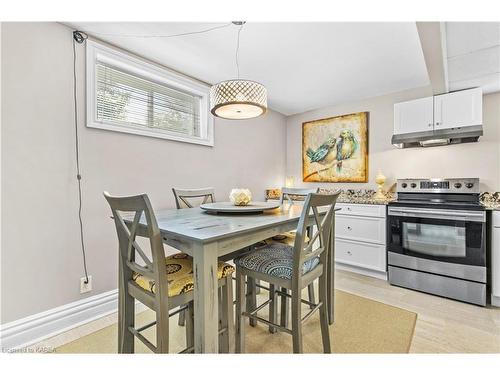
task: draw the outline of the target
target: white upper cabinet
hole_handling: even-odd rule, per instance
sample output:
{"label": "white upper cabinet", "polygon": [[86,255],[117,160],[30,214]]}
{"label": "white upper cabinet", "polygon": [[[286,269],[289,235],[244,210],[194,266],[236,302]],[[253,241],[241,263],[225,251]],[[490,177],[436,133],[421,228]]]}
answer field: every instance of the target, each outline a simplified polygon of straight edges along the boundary
{"label": "white upper cabinet", "polygon": [[394,104],[394,134],[404,134],[469,126],[482,125],[482,92],[481,88],[475,88],[431,97],[427,97],[415,100]]}
{"label": "white upper cabinet", "polygon": [[401,134],[419,132],[433,130],[433,126],[434,122],[433,117],[433,97],[427,97],[425,98],[394,104],[394,134]]}
{"label": "white upper cabinet", "polygon": [[478,125],[482,125],[482,90],[479,88],[466,90],[435,96],[434,97],[434,129],[436,130]]}

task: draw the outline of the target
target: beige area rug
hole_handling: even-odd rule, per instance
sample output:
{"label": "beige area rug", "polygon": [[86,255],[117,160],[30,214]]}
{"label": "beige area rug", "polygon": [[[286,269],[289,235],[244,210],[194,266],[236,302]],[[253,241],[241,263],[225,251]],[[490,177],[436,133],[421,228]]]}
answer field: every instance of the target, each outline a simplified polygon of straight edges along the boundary
{"label": "beige area rug", "polygon": [[[335,321],[330,330],[332,349],[333,353],[408,353],[411,343],[417,317],[416,313],[338,290],[336,290],[335,305]],[[246,326],[246,353],[292,353],[292,336],[282,332],[274,334],[269,334],[267,327],[259,323],[257,327]],[[57,348],[55,353],[116,353],[117,343],[117,323]],[[318,312],[303,325],[304,353],[323,353]],[[185,329],[177,325],[177,316],[170,319],[170,350],[174,353],[181,351],[185,346]],[[154,314],[149,310],[136,315],[136,326],[141,326],[154,320]],[[148,349],[136,338],[135,353],[151,353]],[[155,331],[153,327],[143,332],[154,343]]]}

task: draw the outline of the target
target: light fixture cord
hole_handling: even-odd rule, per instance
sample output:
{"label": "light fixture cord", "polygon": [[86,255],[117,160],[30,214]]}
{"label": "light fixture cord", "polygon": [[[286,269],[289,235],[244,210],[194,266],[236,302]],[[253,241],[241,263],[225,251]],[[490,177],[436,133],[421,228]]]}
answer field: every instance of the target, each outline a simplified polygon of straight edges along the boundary
{"label": "light fixture cord", "polygon": [[93,35],[113,37],[117,37],[140,38],[167,38],[183,36],[199,34],[204,33],[223,28],[230,26],[232,22],[229,23],[209,28],[196,31],[180,33],[176,34],[169,34],[165,35],[159,34],[148,35],[140,34],[113,34],[109,33],[91,32],[89,31],[88,33]]}
{"label": "light fixture cord", "polygon": [[83,225],[82,214],[82,191],[81,180],[82,178],[80,170],[79,145],[78,122],[77,93],[76,55],[76,43],[83,44],[87,38],[86,34],[78,31],[74,31],[72,36],[73,42],[73,91],[74,113],[75,139],[76,162],[78,190],[78,200],[79,204],[78,211],[79,226],[80,232],[80,240],[83,259],[83,265],[85,277],[85,284],[88,284],[89,281],[86,260],[86,256]]}
{"label": "light fixture cord", "polygon": [[235,56],[237,71],[237,77],[239,80],[240,76],[239,59],[240,35],[240,34],[244,24],[241,24],[238,30],[237,37],[236,56]]}

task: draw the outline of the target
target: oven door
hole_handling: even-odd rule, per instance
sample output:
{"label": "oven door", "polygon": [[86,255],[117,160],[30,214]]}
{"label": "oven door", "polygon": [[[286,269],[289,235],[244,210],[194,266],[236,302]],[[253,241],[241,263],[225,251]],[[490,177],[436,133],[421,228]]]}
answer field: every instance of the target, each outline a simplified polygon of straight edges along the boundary
{"label": "oven door", "polygon": [[[486,218],[485,211],[476,211],[444,209],[433,209],[429,208],[389,206],[388,213],[388,251],[394,253],[420,259],[450,263],[461,265],[486,266],[486,250],[485,246],[486,236],[486,228],[485,224]],[[422,260],[420,263],[431,263]],[[392,254],[389,253],[389,261]]]}

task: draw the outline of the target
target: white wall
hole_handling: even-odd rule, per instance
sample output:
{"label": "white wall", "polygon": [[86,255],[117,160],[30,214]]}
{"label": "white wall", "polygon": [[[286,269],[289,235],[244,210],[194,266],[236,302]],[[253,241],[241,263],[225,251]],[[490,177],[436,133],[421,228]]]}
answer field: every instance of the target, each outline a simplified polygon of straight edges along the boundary
{"label": "white wall", "polygon": [[77,187],[75,177],[74,134],[72,94],[72,37],[70,29],[57,23],[4,23],[1,36],[2,56],[2,223],[2,323],[8,322],[89,296],[116,288],[117,272],[117,244],[114,226],[109,217],[110,212],[102,195],[103,190],[122,195],[148,192],[155,208],[175,207],[171,187],[215,187],[218,200],[226,199],[231,187],[249,187],[257,199],[264,199],[264,188],[283,185],[285,165],[285,119],[281,114],[271,111],[261,118],[245,121],[215,120],[215,148],[86,128],[84,124],[84,49],[78,48],[78,85],[84,206],[83,211],[89,273],[93,276],[94,290],[91,294],[79,295],[79,281],[83,274],[77,219]]}
{"label": "white wall", "polygon": [[[484,136],[476,143],[462,144],[427,148],[397,149],[390,144],[393,133],[393,107],[394,103],[431,95],[430,87],[421,88],[320,109],[287,117],[286,176],[294,176],[296,186],[319,186],[333,188],[375,188],[375,177],[379,169],[387,177],[386,188],[392,185],[399,178],[460,177],[480,177],[482,191],[500,191],[500,93],[485,95],[483,99],[483,118]],[[302,182],[302,122],[362,111],[369,111],[369,178],[368,183],[318,183]]]}

